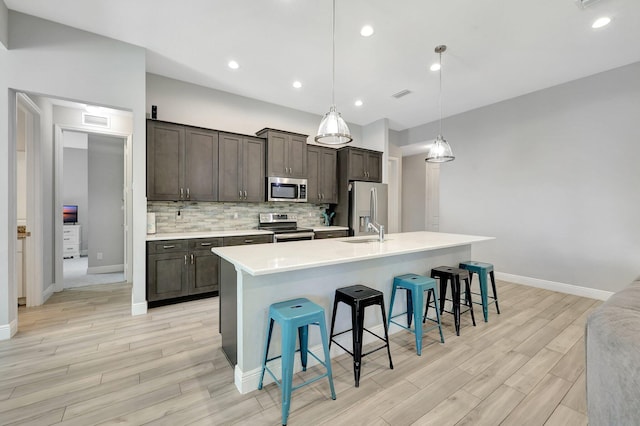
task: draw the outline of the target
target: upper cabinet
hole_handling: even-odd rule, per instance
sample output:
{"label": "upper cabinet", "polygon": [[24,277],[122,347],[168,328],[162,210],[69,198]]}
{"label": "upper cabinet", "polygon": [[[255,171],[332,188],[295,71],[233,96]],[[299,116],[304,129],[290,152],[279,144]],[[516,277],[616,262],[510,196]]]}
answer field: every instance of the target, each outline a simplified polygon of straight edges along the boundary
{"label": "upper cabinet", "polygon": [[308,202],[315,203],[338,203],[337,188],[337,150],[331,148],[314,145],[308,145],[307,149],[308,165],[308,188],[307,192]]}
{"label": "upper cabinet", "polygon": [[366,181],[375,182],[382,182],[382,152],[369,150],[355,147],[344,147],[339,149],[338,158],[341,176],[346,176],[348,180]]}
{"label": "upper cabinet", "polygon": [[265,198],[265,143],[264,139],[249,137],[235,134],[219,133],[219,166],[218,170],[219,188],[219,201],[238,202],[263,202]]}
{"label": "upper cabinet", "polygon": [[273,129],[265,128],[256,133],[257,137],[265,138],[267,142],[266,164],[266,170],[267,176],[282,177],[307,178],[307,135],[287,132]]}
{"label": "upper cabinet", "polygon": [[211,130],[152,120],[147,120],[147,200],[192,201],[218,201],[218,132]]}

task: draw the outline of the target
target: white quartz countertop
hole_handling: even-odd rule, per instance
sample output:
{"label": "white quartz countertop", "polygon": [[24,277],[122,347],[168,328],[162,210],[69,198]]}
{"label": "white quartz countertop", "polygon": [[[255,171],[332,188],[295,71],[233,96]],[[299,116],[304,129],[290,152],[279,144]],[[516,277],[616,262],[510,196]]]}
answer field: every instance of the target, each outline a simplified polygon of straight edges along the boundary
{"label": "white quartz countertop", "polygon": [[350,228],[343,226],[314,226],[312,228],[314,232],[329,231],[336,231],[347,230]]}
{"label": "white quartz countertop", "polygon": [[[382,243],[377,240],[377,236],[352,237],[290,242],[276,244],[221,247],[211,248],[212,252],[233,264],[239,269],[251,275],[256,276],[351,262],[439,249],[460,246],[494,239],[494,237],[477,236],[431,232],[412,232],[406,233],[388,234]],[[362,241],[355,244],[348,241]]]}
{"label": "white quartz countertop", "polygon": [[239,230],[217,231],[187,232],[165,233],[147,234],[146,240],[149,241],[168,240],[181,239],[204,238],[229,237],[232,236],[261,235],[267,235],[274,234],[270,231],[254,229],[249,230]]}

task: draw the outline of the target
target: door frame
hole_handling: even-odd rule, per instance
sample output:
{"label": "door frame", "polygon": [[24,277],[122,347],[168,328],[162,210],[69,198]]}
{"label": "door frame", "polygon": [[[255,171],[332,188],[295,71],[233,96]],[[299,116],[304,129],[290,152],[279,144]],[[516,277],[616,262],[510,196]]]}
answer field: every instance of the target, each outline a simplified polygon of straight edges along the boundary
{"label": "door frame", "polygon": [[[49,285],[46,289],[43,280],[43,263],[44,243],[42,234],[44,228],[43,221],[41,192],[42,194],[41,153],[41,137],[40,133],[41,117],[41,110],[29,97],[26,93],[16,91],[16,107],[26,113],[26,139],[25,143],[26,161],[27,187],[27,231],[31,232],[31,236],[25,240],[24,254],[25,258],[24,267],[27,272],[25,277],[26,283],[26,306],[29,307],[41,305],[44,301],[44,294],[53,290]],[[12,204],[16,205],[17,193]],[[13,149],[16,149],[15,143]]]}
{"label": "door frame", "polygon": [[63,131],[71,131],[90,134],[97,134],[118,137],[124,139],[124,186],[123,190],[124,210],[124,269],[125,281],[132,283],[132,251],[133,238],[131,227],[133,220],[132,204],[133,199],[132,186],[132,147],[133,135],[129,133],[99,129],[91,130],[81,126],[65,125],[54,123],[54,203],[55,227],[54,231],[55,245],[54,263],[55,277],[55,292],[64,290],[63,261],[63,220],[62,216],[63,194],[63,169],[64,165],[63,152],[64,147],[63,136]]}
{"label": "door frame", "polygon": [[402,214],[401,199],[402,201],[402,187],[401,183],[402,179],[402,174],[401,169],[402,165],[401,158],[390,156],[388,158],[388,183],[389,187],[388,214],[388,233],[401,232],[402,226],[401,220]]}

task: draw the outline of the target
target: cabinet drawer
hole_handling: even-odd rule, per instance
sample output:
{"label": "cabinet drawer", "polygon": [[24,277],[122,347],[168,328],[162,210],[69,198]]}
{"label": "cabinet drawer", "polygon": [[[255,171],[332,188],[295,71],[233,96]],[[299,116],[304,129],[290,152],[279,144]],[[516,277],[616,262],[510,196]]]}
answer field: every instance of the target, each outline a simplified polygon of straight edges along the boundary
{"label": "cabinet drawer", "polygon": [[149,253],[162,253],[184,251],[188,249],[188,240],[162,240],[160,241],[155,241],[149,242],[147,247]]}
{"label": "cabinet drawer", "polygon": [[74,253],[79,252],[80,247],[79,244],[65,244],[63,247],[63,253],[67,254],[68,253]]}
{"label": "cabinet drawer", "polygon": [[245,245],[252,244],[256,244],[273,243],[273,236],[269,234],[264,234],[262,235],[250,235],[244,236],[224,237],[224,246]]}
{"label": "cabinet drawer", "polygon": [[334,238],[347,237],[348,235],[348,230],[337,230],[335,231],[319,231],[315,232],[315,239],[321,239]]}
{"label": "cabinet drawer", "polygon": [[189,240],[189,249],[193,250],[206,249],[213,247],[219,247],[223,245],[223,238],[210,238],[206,239],[193,239]]}

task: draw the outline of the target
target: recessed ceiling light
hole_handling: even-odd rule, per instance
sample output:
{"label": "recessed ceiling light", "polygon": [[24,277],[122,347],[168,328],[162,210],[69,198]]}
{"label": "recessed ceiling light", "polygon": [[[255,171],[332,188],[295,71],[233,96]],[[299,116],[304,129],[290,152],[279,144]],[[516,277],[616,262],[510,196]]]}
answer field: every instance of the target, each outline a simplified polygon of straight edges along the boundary
{"label": "recessed ceiling light", "polygon": [[364,37],[369,37],[369,36],[373,35],[374,31],[373,27],[369,25],[364,25],[366,26],[363,26],[360,32],[360,34]]}
{"label": "recessed ceiling light", "polygon": [[357,100],[354,102],[355,106],[359,107],[363,105],[363,101],[361,100]]}
{"label": "recessed ceiling light", "polygon": [[302,83],[299,81],[294,81],[292,85],[293,85],[294,88],[298,89],[302,87]]}
{"label": "recessed ceiling light", "polygon": [[611,22],[611,19],[608,17],[601,17],[599,18],[593,22],[592,27],[593,29],[601,28],[607,25]]}
{"label": "recessed ceiling light", "polygon": [[239,67],[239,65],[237,61],[231,60],[228,64],[229,68],[234,69],[238,69]]}
{"label": "recessed ceiling light", "polygon": [[440,70],[441,67],[439,63],[435,63],[431,65],[430,68],[431,71],[436,71]]}

